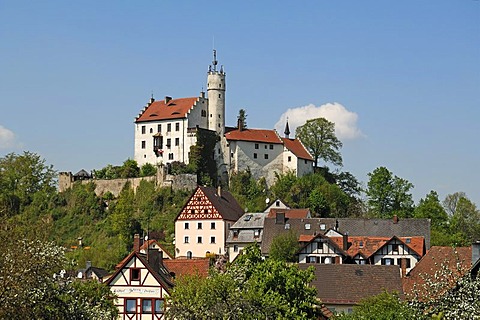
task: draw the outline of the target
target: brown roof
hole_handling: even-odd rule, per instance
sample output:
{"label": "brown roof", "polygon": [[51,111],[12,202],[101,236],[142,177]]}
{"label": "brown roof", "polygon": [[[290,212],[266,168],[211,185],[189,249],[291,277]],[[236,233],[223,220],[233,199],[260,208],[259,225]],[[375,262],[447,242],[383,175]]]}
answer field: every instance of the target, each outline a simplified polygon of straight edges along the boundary
{"label": "brown roof", "polygon": [[185,118],[187,114],[190,110],[200,98],[194,97],[184,98],[173,99],[165,103],[165,100],[155,101],[148,106],[145,111],[142,112],[136,120],[135,122],[157,121],[159,120],[172,119]]}
{"label": "brown roof", "polygon": [[169,271],[175,274],[175,277],[190,275],[194,276],[196,275],[207,278],[210,264],[210,258],[202,258],[200,259],[183,259],[163,260],[164,264]]}
{"label": "brown roof", "polygon": [[306,209],[277,209],[272,208],[267,216],[269,218],[275,218],[278,212],[282,212],[285,213],[285,218],[307,218],[309,214],[310,210],[308,208]]}
{"label": "brown roof", "polygon": [[453,273],[449,279],[444,279],[444,282],[449,281],[449,286],[453,286],[456,280],[467,273],[470,269],[471,265],[471,247],[461,247],[455,248],[451,247],[433,246],[422,258],[408,274],[403,279],[403,287],[406,295],[414,295],[414,285],[416,284],[419,295],[432,294],[422,289],[422,285],[424,284],[424,277],[432,279],[434,278],[436,272],[440,270],[443,264]]}
{"label": "brown roof", "polygon": [[296,139],[282,138],[285,147],[293,153],[296,157],[304,159],[313,161],[314,159],[313,158],[303,145],[300,140]]}
{"label": "brown roof", "polygon": [[310,283],[317,288],[317,296],[323,304],[357,304],[363,299],[382,293],[385,290],[389,292],[397,292],[403,298],[402,285],[400,275],[399,266],[364,265],[350,264],[299,264],[300,269],[304,270],[314,265],[316,278]]}
{"label": "brown roof", "polygon": [[225,134],[226,140],[233,140],[248,141],[269,143],[276,144],[283,144],[282,141],[275,130],[257,129],[246,129],[240,130],[236,129]]}
{"label": "brown roof", "polygon": [[194,198],[198,191],[202,192],[208,199],[222,217],[225,220],[236,221],[244,214],[244,210],[240,206],[234,197],[227,191],[221,189],[221,196],[218,195],[218,190],[212,187],[208,187],[198,186],[190,198],[174,220],[176,221],[183,214],[185,209],[190,202],[195,200]]}

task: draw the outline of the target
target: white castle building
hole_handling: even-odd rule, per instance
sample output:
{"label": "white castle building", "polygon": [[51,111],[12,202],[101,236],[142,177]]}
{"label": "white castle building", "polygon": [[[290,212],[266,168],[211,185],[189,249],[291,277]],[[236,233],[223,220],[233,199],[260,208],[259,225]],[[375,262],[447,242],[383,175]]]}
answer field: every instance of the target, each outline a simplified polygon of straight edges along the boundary
{"label": "white castle building", "polygon": [[292,170],[299,176],[313,172],[313,159],[301,142],[297,139],[289,139],[288,122],[285,131],[285,138],[281,138],[275,130],[246,129],[240,121],[236,128],[225,128],[225,119],[226,74],[222,66],[217,70],[218,62],[215,49],[213,55],[213,61],[209,68],[207,76],[207,98],[202,91],[199,97],[179,98],[166,97],[161,101],[154,101],[153,96],[135,120],[135,134],[134,157],[139,166],[149,163],[157,165],[170,163],[176,161],[188,164],[190,147],[196,144],[197,140],[196,132],[200,129],[208,130],[217,134],[220,138],[215,149],[214,157],[217,163],[218,176],[222,177],[237,172],[249,169],[256,178],[265,177],[268,184],[273,184],[275,176],[275,172],[282,173]]}

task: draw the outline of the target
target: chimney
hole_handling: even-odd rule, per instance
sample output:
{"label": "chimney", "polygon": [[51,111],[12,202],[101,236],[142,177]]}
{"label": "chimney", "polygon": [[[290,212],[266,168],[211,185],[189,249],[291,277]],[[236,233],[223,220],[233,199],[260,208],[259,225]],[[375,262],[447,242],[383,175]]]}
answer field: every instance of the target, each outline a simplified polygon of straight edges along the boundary
{"label": "chimney", "polygon": [[139,251],[140,253],[140,236],[139,234],[135,234],[134,237],[133,250],[138,253]]}
{"label": "chimney", "polygon": [[148,252],[148,261],[155,271],[159,272],[161,266],[163,266],[163,252],[157,249],[150,249],[149,247]]}
{"label": "chimney", "polygon": [[276,224],[285,224],[285,212],[277,212],[276,215]]}
{"label": "chimney", "polygon": [[201,94],[201,98],[205,98],[205,93],[202,89]]}
{"label": "chimney", "polygon": [[92,265],[91,261],[86,261],[86,270],[87,270],[92,267]]}
{"label": "chimney", "polygon": [[343,250],[346,251],[348,250],[348,234],[344,234],[343,237]]}
{"label": "chimney", "polygon": [[401,277],[405,277],[406,275],[406,259],[402,258],[401,257],[400,261]]}
{"label": "chimney", "polygon": [[472,243],[472,267],[480,258],[480,240],[476,241],[477,242]]}
{"label": "chimney", "polygon": [[165,96],[165,104],[168,104],[172,99],[173,98],[169,96]]}
{"label": "chimney", "polygon": [[393,218],[393,222],[394,224],[398,224],[399,220],[399,219],[397,215],[394,215]]}
{"label": "chimney", "polygon": [[155,100],[153,97],[154,96],[152,96],[149,101],[149,105],[153,103]]}
{"label": "chimney", "polygon": [[217,196],[221,198],[222,196],[222,192],[221,185],[218,185],[217,190]]}

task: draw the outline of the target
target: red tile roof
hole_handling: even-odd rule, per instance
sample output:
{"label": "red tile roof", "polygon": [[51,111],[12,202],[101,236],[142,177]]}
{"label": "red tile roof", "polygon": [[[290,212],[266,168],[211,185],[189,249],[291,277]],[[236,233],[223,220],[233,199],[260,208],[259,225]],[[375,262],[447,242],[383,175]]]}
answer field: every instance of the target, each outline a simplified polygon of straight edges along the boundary
{"label": "red tile roof", "polygon": [[164,260],[163,262],[167,269],[175,274],[175,277],[187,275],[196,275],[207,278],[210,264],[210,258],[202,258],[200,259],[182,259]]}
{"label": "red tile roof", "polygon": [[[441,269],[443,264],[451,271],[451,275],[446,279],[441,279],[441,281],[445,283],[448,281],[449,285],[445,287],[443,291],[454,285],[457,280],[469,271],[472,263],[471,259],[472,249],[471,247],[456,247],[458,248],[449,247],[433,246],[422,258],[408,274],[403,279],[403,287],[406,295],[413,295],[415,291],[417,291],[421,296],[425,296],[427,294],[433,294],[422,287],[425,282],[425,277],[432,280],[435,276],[435,273]],[[414,290],[414,285],[417,288]],[[443,292],[439,292],[441,295]]]}
{"label": "red tile roof", "polygon": [[280,209],[272,208],[267,216],[269,218],[275,218],[278,212],[282,212],[285,213],[285,218],[308,218],[309,212],[310,212],[308,208],[306,209]]}
{"label": "red tile roof", "polygon": [[306,235],[302,234],[301,236],[300,234],[298,241],[301,242],[309,242],[316,238],[314,235]]}
{"label": "red tile roof", "polygon": [[[352,257],[353,257],[359,254],[366,258],[370,257],[382,247],[391,241],[394,238],[382,237],[356,236],[348,236],[349,247],[347,253]],[[393,237],[398,239],[401,241],[408,247],[421,257],[423,254],[425,246],[424,243],[424,237]],[[344,245],[343,244],[343,237],[330,237],[335,242],[340,246]],[[410,239],[410,243],[407,243],[407,238]]]}
{"label": "red tile roof", "polygon": [[313,158],[305,148],[303,144],[297,139],[282,138],[283,141],[286,148],[290,151],[297,157],[299,158],[313,161],[314,159]]}
{"label": "red tile roof", "polygon": [[225,134],[226,139],[229,140],[251,141],[258,142],[277,144],[283,144],[282,141],[275,130],[257,129],[246,129],[240,130],[236,129]]}
{"label": "red tile roof", "polygon": [[157,121],[160,120],[172,119],[185,118],[187,114],[195,104],[199,98],[195,97],[185,98],[172,99],[167,103],[163,100],[155,101],[146,108],[136,120],[135,122]]}

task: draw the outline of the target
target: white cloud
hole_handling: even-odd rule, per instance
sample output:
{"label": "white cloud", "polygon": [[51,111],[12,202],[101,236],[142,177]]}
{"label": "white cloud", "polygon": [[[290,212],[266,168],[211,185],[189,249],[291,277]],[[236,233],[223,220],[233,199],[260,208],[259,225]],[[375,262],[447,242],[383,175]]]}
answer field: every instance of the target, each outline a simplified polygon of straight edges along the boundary
{"label": "white cloud", "polygon": [[10,130],[0,125],[0,149],[4,149],[14,147],[16,144],[16,138],[14,133]]}
{"label": "white cloud", "polygon": [[358,115],[355,113],[348,110],[342,105],[338,103],[328,103],[320,106],[316,106],[312,104],[303,107],[291,108],[281,115],[280,120],[275,125],[275,129],[283,136],[286,120],[288,117],[289,126],[291,134],[290,135],[292,138],[295,134],[295,130],[297,127],[302,125],[308,120],[321,117],[325,118],[330,121],[335,123],[336,136],[341,140],[349,140],[364,137],[364,135],[357,126]]}

